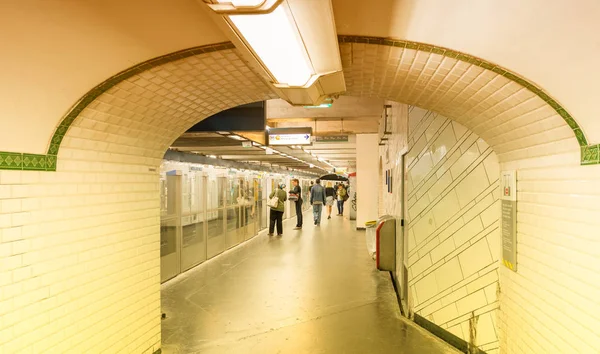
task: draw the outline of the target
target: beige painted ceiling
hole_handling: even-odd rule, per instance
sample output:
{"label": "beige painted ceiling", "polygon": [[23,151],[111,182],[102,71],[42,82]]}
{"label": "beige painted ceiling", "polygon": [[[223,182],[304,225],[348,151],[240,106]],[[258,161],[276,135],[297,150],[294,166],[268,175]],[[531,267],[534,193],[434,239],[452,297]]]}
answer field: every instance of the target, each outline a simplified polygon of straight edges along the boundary
{"label": "beige painted ceiling", "polygon": [[[4,56],[0,60],[0,76],[3,84],[0,88],[1,115],[5,117],[0,135],[2,150],[31,153],[44,153],[54,129],[71,106],[93,87],[107,78],[140,62],[182,49],[224,41],[225,37],[214,24],[199,0],[168,2],[161,0],[117,0],[70,2],[63,0],[11,0],[3,2],[2,11],[5,20],[0,22],[0,32],[13,34],[3,41]],[[368,2],[357,0],[333,0],[337,34],[376,36],[421,42],[450,48],[474,55],[505,67],[536,83],[563,104],[581,125],[591,144],[599,141],[600,133],[598,115],[600,108],[591,97],[597,96],[600,71],[593,70],[599,47],[590,45],[589,34],[598,32],[600,3],[592,0],[578,1],[576,7],[569,1],[555,2],[549,7],[547,0],[474,2],[467,0],[448,1],[386,0]],[[365,71],[362,78],[350,85],[351,93],[374,91],[364,86],[378,85],[371,71]],[[394,58],[377,58],[361,65],[375,71],[375,65],[393,64]],[[356,81],[358,65],[345,66]],[[356,85],[363,85],[359,91]]]}

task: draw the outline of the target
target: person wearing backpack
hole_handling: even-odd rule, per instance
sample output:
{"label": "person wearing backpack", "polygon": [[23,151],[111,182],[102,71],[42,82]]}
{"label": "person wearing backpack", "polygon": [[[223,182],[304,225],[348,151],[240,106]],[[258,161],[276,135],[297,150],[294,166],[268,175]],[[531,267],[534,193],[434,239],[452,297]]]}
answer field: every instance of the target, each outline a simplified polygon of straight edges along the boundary
{"label": "person wearing backpack", "polygon": [[337,200],[338,216],[342,216],[344,211],[344,202],[348,199],[348,195],[346,190],[342,184],[338,184],[337,196]]}
{"label": "person wearing backpack", "polygon": [[314,224],[319,227],[321,220],[321,215],[323,206],[326,200],[325,189],[321,185],[321,180],[316,178],[316,183],[312,187],[310,191],[310,203],[313,207]]}
{"label": "person wearing backpack", "polygon": [[281,236],[283,233],[282,217],[283,218],[285,204],[284,203],[287,199],[287,194],[284,189],[286,184],[279,184],[278,188],[271,192],[269,197],[270,217],[269,231],[268,235],[272,237],[275,227],[275,223],[277,226],[277,235]]}

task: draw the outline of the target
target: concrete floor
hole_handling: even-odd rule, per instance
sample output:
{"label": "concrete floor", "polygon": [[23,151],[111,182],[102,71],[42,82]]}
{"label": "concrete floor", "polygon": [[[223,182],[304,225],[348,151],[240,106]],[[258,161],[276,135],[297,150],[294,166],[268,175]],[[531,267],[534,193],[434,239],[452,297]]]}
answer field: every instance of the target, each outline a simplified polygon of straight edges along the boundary
{"label": "concrete floor", "polygon": [[341,217],[324,218],[319,228],[312,225],[312,212],[306,212],[304,230],[294,232],[295,218],[284,223],[284,237],[269,237],[263,232],[252,240],[229,251],[162,285],[162,309],[168,317],[162,323],[162,353],[295,353],[458,353],[453,348],[401,317],[389,274],[377,271],[366,250],[364,232],[355,231],[355,223]]}

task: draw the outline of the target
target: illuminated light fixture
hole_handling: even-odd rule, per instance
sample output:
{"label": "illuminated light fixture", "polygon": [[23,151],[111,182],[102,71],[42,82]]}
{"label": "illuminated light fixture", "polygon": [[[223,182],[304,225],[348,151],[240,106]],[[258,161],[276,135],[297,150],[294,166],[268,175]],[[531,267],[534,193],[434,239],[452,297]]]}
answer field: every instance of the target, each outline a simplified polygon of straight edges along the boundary
{"label": "illuminated light fixture", "polygon": [[240,141],[245,141],[248,140],[242,137],[237,135],[228,135],[229,138]]}
{"label": "illuminated light fixture", "polygon": [[328,99],[324,101],[325,102],[318,105],[306,106],[303,107],[308,109],[315,108],[330,108],[332,105],[332,101],[334,100]]}
{"label": "illuminated light fixture", "polygon": [[333,105],[330,103],[324,103],[319,105],[313,106],[304,106],[304,108],[329,108]]}
{"label": "illuminated light fixture", "polygon": [[207,157],[215,159],[218,157],[215,155],[207,155]]}
{"label": "illuminated light fixture", "polygon": [[203,0],[211,9],[224,20],[224,29],[236,46],[249,61],[256,65],[263,77],[271,83],[274,90],[281,98],[296,106],[318,106],[326,100],[337,96],[346,91],[331,0]]}
{"label": "illuminated light fixture", "polygon": [[218,131],[215,133],[222,135],[229,135],[230,133],[231,132]]}

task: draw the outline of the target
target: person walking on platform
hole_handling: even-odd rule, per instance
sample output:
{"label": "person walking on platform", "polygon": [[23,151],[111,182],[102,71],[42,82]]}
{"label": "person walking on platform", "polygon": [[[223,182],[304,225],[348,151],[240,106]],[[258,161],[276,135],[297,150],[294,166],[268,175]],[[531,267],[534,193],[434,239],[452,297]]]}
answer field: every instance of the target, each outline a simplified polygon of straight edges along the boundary
{"label": "person walking on platform", "polygon": [[327,186],[325,189],[326,200],[327,212],[328,210],[328,215],[327,219],[331,219],[332,208],[334,201],[336,193],[333,187],[331,182],[327,182]]}
{"label": "person walking on platform", "polygon": [[276,190],[272,191],[269,197],[270,200],[277,196],[278,201],[277,206],[270,206],[270,217],[269,232],[269,236],[272,236],[275,228],[275,223],[277,226],[277,235],[280,236],[284,233],[283,232],[282,218],[283,218],[285,204],[284,203],[287,199],[287,194],[283,189],[285,188],[285,184],[280,184]]}
{"label": "person walking on platform", "polygon": [[314,224],[318,226],[319,224],[320,226],[322,209],[326,201],[325,190],[321,185],[320,179],[316,179],[316,183],[312,187],[310,191],[310,203],[313,207]]}
{"label": "person walking on platform", "polygon": [[303,224],[302,205],[303,201],[301,197],[302,195],[301,187],[299,185],[299,179],[292,179],[292,188],[289,192],[289,199],[295,201],[295,207],[297,220],[297,224],[295,230],[301,229]]}
{"label": "person walking on platform", "polygon": [[337,196],[337,200],[338,216],[343,216],[344,208],[344,203],[347,198],[347,192],[343,185],[341,183],[338,185]]}

